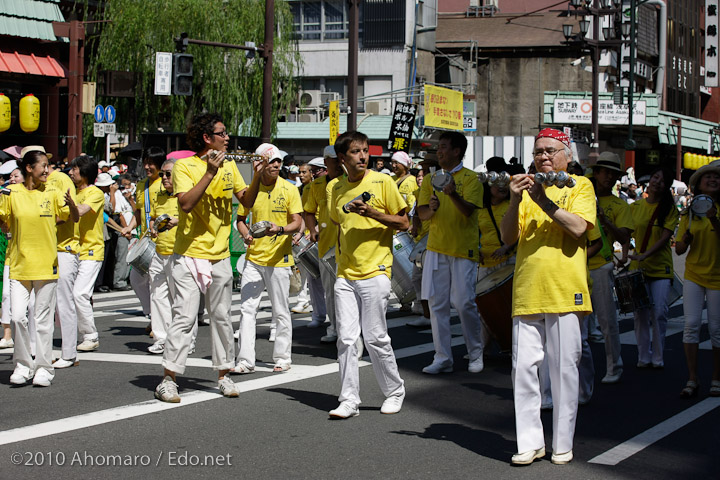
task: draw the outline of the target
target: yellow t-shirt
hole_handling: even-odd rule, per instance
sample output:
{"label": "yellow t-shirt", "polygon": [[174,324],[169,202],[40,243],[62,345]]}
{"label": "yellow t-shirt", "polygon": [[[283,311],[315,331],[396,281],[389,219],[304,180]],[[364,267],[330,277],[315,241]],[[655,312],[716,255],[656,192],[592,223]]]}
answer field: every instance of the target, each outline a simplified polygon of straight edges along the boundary
{"label": "yellow t-shirt", "polygon": [[[465,217],[455,206],[450,198],[441,192],[435,192],[439,200],[439,207],[430,220],[430,228],[427,249],[445,255],[479,261],[478,254],[479,239],[478,224],[478,209],[483,207],[483,187],[477,178],[477,174],[466,168],[463,168],[453,174],[457,193],[465,200],[477,207],[469,217]],[[418,200],[418,206],[428,205],[430,198],[433,193],[432,182],[432,176],[427,175],[422,183]]]}
{"label": "yellow t-shirt", "polygon": [[[136,190],[136,202],[135,209],[139,210],[140,222],[140,231],[141,235],[144,234],[147,228],[146,221],[145,198],[145,186],[149,180],[148,178],[144,178],[137,183]],[[162,187],[162,179],[159,177],[150,184],[148,189],[149,197],[149,204],[152,210],[152,205],[156,202],[158,194]]]}
{"label": "yellow t-shirt", "polygon": [[[478,210],[478,225],[480,232],[480,252],[483,257],[482,267],[492,267],[508,259],[506,257],[497,259],[492,257],[493,253],[502,246],[501,242],[494,224],[493,223],[487,208],[483,208]],[[500,228],[500,223],[507,210],[510,202],[506,200],[499,204],[491,206],[495,221],[498,229]]]}
{"label": "yellow t-shirt", "polygon": [[[255,203],[249,211],[241,204],[238,209],[238,215],[245,216],[252,212],[252,222],[269,221],[279,226],[286,226],[289,222],[288,215],[293,214],[302,214],[302,206],[298,187],[279,177],[273,185],[267,186],[261,183]],[[254,239],[247,249],[246,259],[260,266],[285,267],[294,265],[294,260],[292,254],[292,238],[288,235],[277,236],[273,235]]]}
{"label": "yellow t-shirt", "polygon": [[313,180],[309,185],[305,187],[303,194],[303,208],[305,212],[315,215],[318,224],[319,238],[317,243],[319,256],[322,257],[329,249],[335,245],[337,237],[337,227],[330,218],[328,207],[330,185],[337,183],[337,178],[329,181],[326,175]]}
{"label": "yellow t-shirt", "polygon": [[[419,241],[429,233],[430,227],[430,220],[421,220],[421,225],[420,229],[417,234],[414,238],[415,242]],[[419,197],[420,187],[418,187],[413,194],[416,200],[416,203]],[[410,204],[408,208],[412,208],[414,206]],[[416,214],[417,216],[417,211]]]}
{"label": "yellow t-shirt", "polygon": [[[64,223],[57,226],[57,252],[64,252],[77,253],[79,248],[79,232],[78,223],[69,220]],[[69,190],[73,200],[77,203],[77,199],[76,188],[69,176],[58,170],[56,170],[48,175],[45,189],[55,188],[59,193],[64,205],[65,194]]]}
{"label": "yellow t-shirt", "polygon": [[[156,198],[156,202],[151,205],[151,216],[154,220],[161,215],[167,214],[178,219],[179,215],[177,197],[171,194],[164,189],[161,189]],[[157,253],[163,255],[172,255],[176,238],[177,226],[159,233],[155,240]]]}
{"label": "yellow t-shirt", "polygon": [[[247,187],[234,161],[226,161],[218,170],[199,201],[189,214],[179,209],[179,223],[173,252],[180,255],[209,260],[219,260],[229,257],[229,240],[232,218],[232,197]],[[176,161],[172,175],[174,192],[176,196],[187,192],[198,183],[207,170],[206,162],[195,156]]]}
{"label": "yellow t-shirt", "polygon": [[10,279],[21,280],[50,280],[58,278],[57,241],[56,219],[66,220],[69,215],[69,208],[64,206],[65,202],[54,189],[40,190],[27,190],[23,184],[10,185],[13,194],[0,196],[0,216],[9,226],[13,239],[8,248]]}
{"label": "yellow t-shirt", "polygon": [[102,261],[104,258],[103,218],[104,200],[104,194],[98,187],[91,185],[77,192],[77,205],[86,204],[92,209],[81,217],[78,224],[79,234],[79,245],[78,256],[79,260],[85,260]]}
{"label": "yellow t-shirt", "polygon": [[[408,174],[398,187],[400,194],[402,195],[408,206],[408,210],[412,208],[416,201],[416,197],[415,194],[418,190],[418,186],[417,181],[415,176]],[[398,180],[397,176],[393,174],[391,177],[397,184]]]}
{"label": "yellow t-shirt", "polygon": [[[627,228],[633,231],[634,225],[630,205],[625,201],[614,195],[606,195],[598,198],[598,202],[608,220],[614,224],[618,228]],[[602,266],[613,260],[607,261],[598,253],[589,259],[589,269],[593,270]],[[603,229],[611,248],[613,244],[616,240],[612,234],[608,229]],[[597,228],[598,232],[599,235],[599,228]]]}
{"label": "yellow t-shirt", "polygon": [[[652,256],[641,262],[631,261],[630,270],[642,270],[645,276],[653,278],[673,278],[673,266],[671,249],[669,239],[664,246]],[[631,204],[631,211],[635,228],[633,235],[635,242],[635,252],[639,253],[649,223],[653,213],[660,203],[649,204],[646,199],[641,199]],[[662,226],[658,223],[660,219],[656,217],[645,251],[653,246],[660,238],[664,229],[674,232],[679,216],[677,209],[673,206],[670,210]]]}
{"label": "yellow t-shirt", "polygon": [[[547,313],[592,312],[587,278],[588,274],[586,248],[588,233],[576,240],[545,213],[524,191],[517,216],[520,231],[513,286],[513,316]],[[554,186],[545,189],[546,196],[561,208],[586,220],[592,229],[596,221],[596,205],[594,189],[588,178],[572,175],[578,184],[572,188],[558,188]]]}
{"label": "yellow t-shirt", "polygon": [[372,196],[367,204],[383,213],[395,215],[408,207],[393,180],[387,175],[369,170],[359,182],[349,182],[345,176],[332,186],[332,194],[329,206],[331,219],[339,225],[339,246],[336,253],[338,271],[336,276],[351,280],[362,280],[384,274],[391,278],[393,230],[375,220],[352,213],[345,213],[342,209],[344,205],[366,191]]}
{"label": "yellow t-shirt", "polygon": [[[720,246],[717,235],[708,218],[694,215],[690,227],[693,239],[686,257],[684,278],[708,289],[720,290]],[[681,239],[688,228],[689,216],[683,214],[676,239]],[[720,214],[720,207],[716,201],[715,207]]]}

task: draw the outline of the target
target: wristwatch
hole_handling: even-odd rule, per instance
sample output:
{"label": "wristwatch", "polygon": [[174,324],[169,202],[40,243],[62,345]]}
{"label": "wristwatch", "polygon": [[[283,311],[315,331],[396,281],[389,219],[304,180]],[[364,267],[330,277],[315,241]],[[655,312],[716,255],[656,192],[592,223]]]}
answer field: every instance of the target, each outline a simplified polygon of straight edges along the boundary
{"label": "wristwatch", "polygon": [[551,200],[549,199],[542,205],[542,210],[548,213],[558,206]]}

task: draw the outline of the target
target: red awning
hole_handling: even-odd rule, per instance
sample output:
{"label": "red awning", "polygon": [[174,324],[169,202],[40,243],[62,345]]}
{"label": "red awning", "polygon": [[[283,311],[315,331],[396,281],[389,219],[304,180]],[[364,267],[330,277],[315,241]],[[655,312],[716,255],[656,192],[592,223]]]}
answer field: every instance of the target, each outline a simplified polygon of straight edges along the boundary
{"label": "red awning", "polygon": [[67,76],[65,70],[57,60],[50,56],[41,56],[21,54],[15,51],[11,52],[0,51],[0,72],[4,72],[26,74],[55,77],[59,77],[63,78]]}

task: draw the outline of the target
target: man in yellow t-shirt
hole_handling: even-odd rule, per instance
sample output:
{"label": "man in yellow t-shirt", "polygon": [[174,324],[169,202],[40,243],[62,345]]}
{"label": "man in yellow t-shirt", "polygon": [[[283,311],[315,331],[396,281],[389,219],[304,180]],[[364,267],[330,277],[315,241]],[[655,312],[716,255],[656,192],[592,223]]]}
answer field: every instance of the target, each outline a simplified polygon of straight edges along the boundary
{"label": "man in yellow t-shirt", "polygon": [[[410,205],[411,227],[409,231],[415,242],[418,243],[428,236],[430,227],[430,220],[421,221],[417,213],[417,201],[421,184],[426,177],[430,179],[431,175],[430,168],[437,168],[437,162],[433,159],[427,157],[420,162],[416,180],[418,187],[413,194],[415,201],[415,205]],[[411,278],[416,295],[416,299],[413,303],[412,308],[412,313],[419,315],[419,318],[410,321],[405,324],[408,326],[419,328],[424,328],[431,325],[429,305],[427,300],[422,298],[422,269],[419,265],[417,259],[415,259]]]}
{"label": "man in yellow t-shirt", "polygon": [[98,171],[97,162],[91,157],[83,155],[72,160],[71,164],[70,177],[76,186],[77,196],[77,206],[80,217],[78,224],[79,245],[78,256],[78,269],[74,285],[73,296],[77,315],[78,329],[83,341],[77,346],[77,350],[85,352],[97,350],[99,346],[99,335],[95,325],[91,298],[96,278],[100,270],[104,256],[103,222],[104,196],[103,192],[94,185]]}
{"label": "man in yellow t-shirt", "polygon": [[[538,371],[547,353],[554,407],[552,464],[564,464],[572,461],[572,449],[578,402],[579,382],[578,365],[581,355],[580,317],[592,311],[589,295],[586,247],[588,229],[594,228],[596,217],[596,203],[592,185],[586,177],[573,177],[577,184],[572,188],[545,187],[534,181],[534,175],[513,175],[510,185],[511,196],[508,210],[501,222],[501,236],[506,245],[518,241],[513,290],[513,383],[518,453],[512,457],[512,464],[526,465],[545,455],[543,427],[540,416],[541,400]],[[565,171],[572,157],[569,138],[563,132],[548,128],[540,131],[536,138],[533,153],[537,172]]]}
{"label": "man in yellow t-shirt", "polygon": [[[57,226],[58,277],[56,309],[56,321],[60,324],[62,341],[61,356],[53,364],[53,368],[67,368],[77,365],[77,340],[78,328],[76,308],[73,296],[74,285],[78,272],[79,262],[78,258],[79,242],[78,222],[67,221]],[[45,188],[57,190],[64,193],[69,191],[76,204],[77,198],[75,186],[69,176],[56,168],[56,164],[51,162],[48,166],[49,173]]]}
{"label": "man in yellow t-shirt", "polygon": [[231,312],[232,290],[232,269],[230,263],[229,240],[232,216],[232,196],[234,195],[245,208],[251,208],[257,196],[260,177],[268,162],[261,162],[256,168],[256,174],[248,188],[233,161],[226,161],[225,154],[230,137],[219,114],[208,113],[195,116],[188,127],[187,142],[197,155],[176,161],[172,171],[173,191],[177,198],[179,209],[178,224],[172,258],[172,276],[175,287],[173,302],[173,320],[168,331],[163,357],[164,379],[155,389],[155,397],[162,401],[176,403],[180,401],[175,380],[177,373],[184,373],[186,360],[191,347],[193,326],[196,321],[202,291],[205,295],[210,322],[213,369],[218,371],[218,387],[223,396],[236,398],[239,394],[236,386],[227,374],[234,365],[234,343]]}
{"label": "man in yellow t-shirt", "polygon": [[387,327],[385,315],[391,287],[392,244],[393,230],[408,230],[408,221],[405,213],[407,206],[390,176],[368,170],[369,151],[367,135],[352,131],[340,135],[335,144],[336,152],[348,175],[333,186],[329,207],[331,220],[339,225],[337,252],[337,276],[335,291],[338,339],[337,343],[341,382],[340,405],[329,413],[331,418],[343,419],[357,416],[360,402],[357,340],[362,332],[380,388],[386,397],[380,413],[392,414],[400,411],[405,395],[404,383],[399,374]]}
{"label": "man in yellow t-shirt", "polygon": [[[337,225],[331,220],[328,206],[329,196],[332,187],[342,174],[334,147],[330,145],[325,147],[323,160],[326,167],[327,174],[317,178],[306,188],[307,194],[303,201],[304,215],[306,226],[309,230],[310,240],[317,243],[319,258],[323,258],[331,248],[335,246],[337,238]],[[329,323],[325,334],[319,340],[324,343],[335,343],[337,339],[334,286],[336,278],[335,273],[321,265],[320,272],[320,278],[323,290],[325,310]]]}
{"label": "man in yellow t-shirt", "polygon": [[391,177],[396,183],[401,194],[409,207],[414,206],[416,201],[415,194],[418,188],[416,179],[410,172],[412,161],[409,155],[403,151],[396,151],[391,158],[391,167],[394,173]]}
{"label": "man in yellow t-shirt", "polygon": [[[147,177],[137,183],[134,215],[129,224],[122,229],[122,234],[129,239],[139,225],[141,237],[150,226],[150,211],[157,200],[157,196],[162,187],[162,183],[159,173],[162,166],[166,159],[165,150],[154,146],[143,152],[143,167]],[[143,313],[146,317],[150,317],[151,310],[150,291],[150,279],[149,274],[144,274],[133,267],[130,273],[129,280],[132,287],[140,301]]]}
{"label": "man in yellow t-shirt", "polygon": [[[274,372],[287,371],[291,365],[292,325],[289,307],[289,286],[291,266],[295,264],[292,254],[292,235],[300,230],[302,222],[302,206],[298,189],[295,185],[279,177],[282,161],[279,149],[274,144],[260,144],[255,153],[266,158],[269,166],[260,177],[259,195],[251,209],[242,207],[238,210],[237,227],[247,246],[246,261],[242,274],[241,289],[241,313],[239,343],[239,351],[234,372],[239,373],[252,373],[255,368],[256,317],[262,293],[266,287],[271,304],[273,320],[276,324],[276,335],[273,350]],[[245,221],[251,212],[253,224],[263,221],[271,222],[265,237],[253,238]]]}
{"label": "man in yellow t-shirt", "polygon": [[475,172],[463,167],[462,161],[467,147],[467,141],[464,135],[458,132],[444,132],[439,138],[437,157],[439,165],[452,178],[441,191],[436,191],[433,185],[434,175],[424,179],[420,188],[417,211],[420,220],[430,220],[429,236],[423,268],[422,289],[422,299],[428,299],[435,352],[433,362],[422,370],[426,374],[437,374],[453,371],[453,357],[451,345],[450,318],[451,305],[457,310],[461,323],[469,358],[468,372],[478,373],[483,370],[483,346],[482,325],[475,301],[475,286],[477,278],[477,264],[479,257],[478,208],[482,208],[483,188]]}
{"label": "man in yellow t-shirt", "polygon": [[603,257],[603,251],[589,258],[589,266],[592,283],[591,300],[596,318],[603,334],[606,357],[606,374],[600,382],[607,384],[619,383],[623,370],[617,311],[613,294],[614,278],[613,274],[614,264],[612,259],[614,242],[616,241],[623,245],[627,243],[634,228],[630,205],[612,193],[612,189],[624,171],[622,162],[617,154],[610,152],[602,152],[592,169],[595,180],[598,203],[598,230],[602,229],[606,239],[604,249],[606,255],[610,255],[610,259]]}

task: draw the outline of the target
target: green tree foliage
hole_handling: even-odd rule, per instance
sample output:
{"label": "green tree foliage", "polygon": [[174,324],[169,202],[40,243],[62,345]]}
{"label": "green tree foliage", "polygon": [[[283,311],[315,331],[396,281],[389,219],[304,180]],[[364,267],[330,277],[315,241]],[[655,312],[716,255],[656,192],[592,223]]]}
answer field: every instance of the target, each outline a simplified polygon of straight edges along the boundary
{"label": "green tree foliage", "polygon": [[[93,81],[103,69],[137,72],[136,95],[134,101],[138,132],[183,131],[192,116],[205,110],[222,114],[229,133],[259,136],[261,127],[261,107],[264,59],[260,55],[247,60],[245,51],[190,44],[186,52],[194,55],[193,96],[154,96],[155,52],[175,52],[174,38],[185,32],[193,39],[243,45],[249,40],[260,46],[264,40],[265,0],[110,0],[104,4],[102,33],[97,39],[97,51],[91,60],[88,75]],[[296,74],[301,61],[293,35],[293,18],[286,0],[275,0],[275,29],[273,59],[273,101],[272,124],[275,133],[278,113],[287,111],[297,92]],[[130,99],[99,97],[98,103],[116,105],[119,131],[126,131],[131,114]],[[91,127],[86,139],[93,140]]]}

